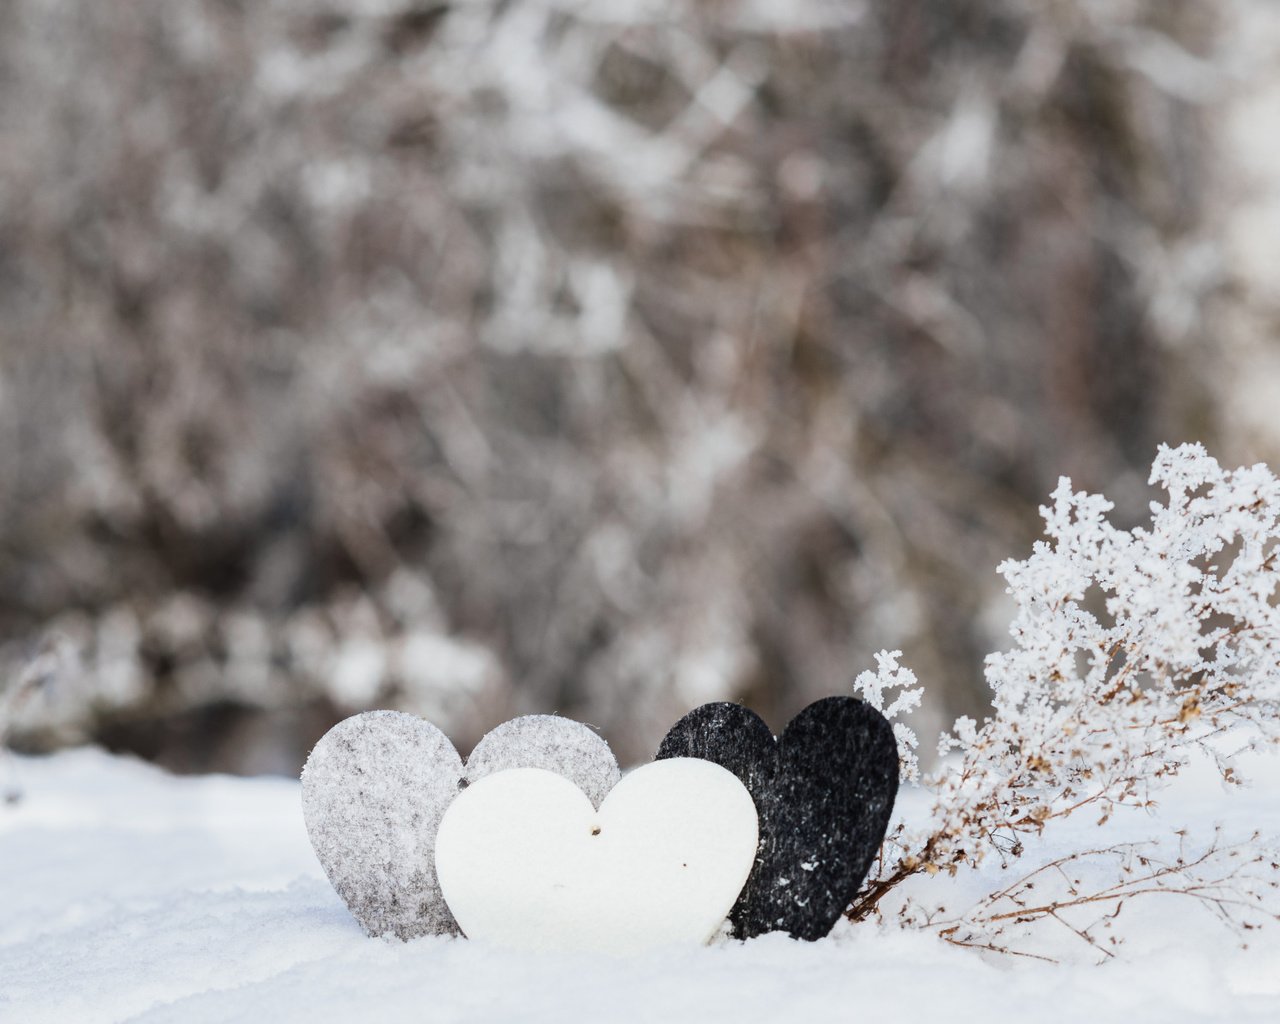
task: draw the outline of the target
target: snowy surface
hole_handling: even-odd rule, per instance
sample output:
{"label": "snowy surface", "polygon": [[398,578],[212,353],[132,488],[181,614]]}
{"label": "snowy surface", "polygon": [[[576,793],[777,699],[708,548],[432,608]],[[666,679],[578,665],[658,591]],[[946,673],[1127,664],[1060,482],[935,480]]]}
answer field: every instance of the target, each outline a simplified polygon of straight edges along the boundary
{"label": "snowy surface", "polygon": [[[1116,1022],[1280,1019],[1280,926],[1248,934],[1249,948],[1197,904],[1174,897],[1125,908],[1126,940],[1115,958],[1098,967],[1096,952],[1045,933],[1059,964],[992,956],[947,945],[935,936],[872,926],[842,927],[827,941],[806,945],[777,935],[696,950],[662,951],[627,959],[509,952],[455,938],[429,937],[408,943],[366,938],[323,876],[303,829],[298,783],[278,779],[174,778],[135,762],[85,750],[17,762],[26,797],[15,807],[0,806],[0,1022],[57,1022],[352,1021],[651,1021],[894,1020],[989,1021],[1008,1019]],[[1258,782],[1253,789],[1229,795],[1207,777],[1188,778],[1169,794],[1161,813],[1208,833],[1215,822],[1280,833],[1280,764],[1268,757],[1248,766]],[[978,876],[930,880],[929,896],[960,897],[1002,882],[995,865]]]}

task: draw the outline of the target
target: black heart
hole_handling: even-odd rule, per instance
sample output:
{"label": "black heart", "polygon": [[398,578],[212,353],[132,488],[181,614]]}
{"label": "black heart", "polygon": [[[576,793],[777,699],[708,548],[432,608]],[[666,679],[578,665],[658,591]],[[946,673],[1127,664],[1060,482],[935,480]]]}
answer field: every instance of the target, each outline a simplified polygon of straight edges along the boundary
{"label": "black heart", "polygon": [[776,740],[760,716],[738,704],[714,703],[701,706],[682,718],[663,739],[656,758],[695,757],[713,761],[737,775],[752,795],[759,815],[760,844],[755,867],[729,917],[736,936],[743,939],[771,931],[787,931],[795,938],[813,940],[825,937],[856,895],[883,840],[899,786],[899,759],[892,727],[882,714],[863,701],[848,697],[832,697],[814,702],[798,714]]}

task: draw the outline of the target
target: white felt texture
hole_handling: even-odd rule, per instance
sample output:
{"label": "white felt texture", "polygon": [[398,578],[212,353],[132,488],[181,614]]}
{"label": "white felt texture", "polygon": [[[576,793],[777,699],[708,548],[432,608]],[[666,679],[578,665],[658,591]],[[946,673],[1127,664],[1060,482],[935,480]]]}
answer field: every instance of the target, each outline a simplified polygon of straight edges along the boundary
{"label": "white felt texture", "polygon": [[373,711],[350,717],[332,728],[313,749],[302,775],[302,803],[307,830],[318,860],[347,907],[367,933],[409,939],[428,934],[452,934],[458,930],[441,894],[434,863],[435,834],[445,810],[469,780],[514,767],[535,767],[562,774],[599,802],[621,776],[616,762],[606,742],[581,723],[544,714],[510,720],[483,737],[465,766],[454,747],[441,731],[418,716],[394,711]]}
{"label": "white felt texture", "polygon": [[738,896],[755,859],[758,838],[756,809],[748,792],[733,774],[709,761],[675,757],[647,765],[624,777],[596,810],[584,792],[561,776],[539,769],[511,769],[481,779],[459,795],[443,816],[436,841],[436,869],[447,904],[467,937],[517,949],[593,951],[627,954],[671,944],[703,944],[715,934]]}
{"label": "white felt texture", "polygon": [[417,716],[393,711],[375,711],[352,716],[330,729],[314,747],[302,773],[302,806],[307,831],[317,857],[334,888],[369,935],[393,934],[405,940],[427,934],[451,934],[457,929],[441,895],[434,866],[434,836],[442,815],[457,794],[464,764],[452,744],[439,729]]}
{"label": "white felt texture", "polygon": [[512,719],[496,727],[483,737],[469,756],[465,768],[465,777],[469,784],[499,771],[515,768],[541,768],[562,775],[582,790],[597,808],[622,777],[617,762],[607,742],[586,726],[573,720],[551,715],[529,715]]}

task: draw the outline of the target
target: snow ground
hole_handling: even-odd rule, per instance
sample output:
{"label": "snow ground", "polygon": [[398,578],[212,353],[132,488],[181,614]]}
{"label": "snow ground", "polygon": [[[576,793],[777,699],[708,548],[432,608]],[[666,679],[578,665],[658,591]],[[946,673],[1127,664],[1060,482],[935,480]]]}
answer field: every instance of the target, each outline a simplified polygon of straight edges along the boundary
{"label": "snow ground", "polygon": [[[825,942],[805,945],[777,935],[694,950],[670,950],[632,958],[514,954],[459,939],[427,938],[406,944],[365,938],[322,875],[303,830],[298,783],[283,779],[175,778],[144,764],[87,749],[16,763],[26,796],[16,807],[0,806],[0,1021],[10,1024],[117,1022],[328,1021],[735,1021],[873,1020],[1162,1022],[1280,1020],[1280,925],[1249,934],[1249,948],[1190,900],[1158,899],[1125,912],[1126,942],[1116,958],[1098,967],[1098,954],[1066,934],[1052,944],[1057,964],[982,954],[948,945],[931,934],[866,925],[841,927]],[[1256,787],[1231,796],[1202,774],[1182,781],[1164,804],[1179,820],[1210,832],[1215,821],[1280,834],[1280,760],[1265,757],[1252,766]],[[929,880],[933,895],[959,900],[1000,883],[995,865],[978,876]],[[1141,827],[1149,832],[1160,823],[1145,816]]]}

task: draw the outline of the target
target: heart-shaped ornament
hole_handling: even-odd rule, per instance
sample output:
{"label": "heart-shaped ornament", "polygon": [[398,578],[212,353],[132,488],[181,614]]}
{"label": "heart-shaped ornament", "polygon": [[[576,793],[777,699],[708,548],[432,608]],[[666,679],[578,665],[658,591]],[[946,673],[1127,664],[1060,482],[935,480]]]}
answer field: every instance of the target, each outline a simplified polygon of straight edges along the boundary
{"label": "heart-shaped ornament", "polygon": [[512,768],[537,768],[560,774],[597,805],[621,777],[609,745],[583,724],[551,715],[527,716],[510,720],[484,736],[465,764],[442,731],[417,716],[393,711],[375,711],[352,716],[330,729],[314,747],[302,773],[302,805],[309,838],[328,879],[368,935],[391,934],[405,940],[428,934],[453,934],[458,930],[441,893],[435,868],[435,835],[446,809],[470,783]]}
{"label": "heart-shaped ornament", "polygon": [[858,699],[833,696],[813,703],[798,714],[776,740],[763,720],[746,708],[731,703],[711,703],[693,710],[672,728],[660,746],[657,759],[701,757],[731,770],[752,795],[759,815],[760,844],[755,867],[730,915],[736,937],[746,938],[772,931],[786,931],[796,938],[814,940],[825,937],[858,892],[886,832],[899,782],[899,759],[892,727],[882,714]]}
{"label": "heart-shaped ornament", "polygon": [[643,766],[624,777],[596,810],[583,792],[563,777],[532,768],[499,772],[470,786],[446,811],[437,836],[436,863],[445,899],[468,938],[519,949],[594,951],[623,954],[676,943],[699,944],[708,941],[724,921],[751,869],[758,844],[757,817],[751,796],[733,774],[707,761],[678,758]]}

